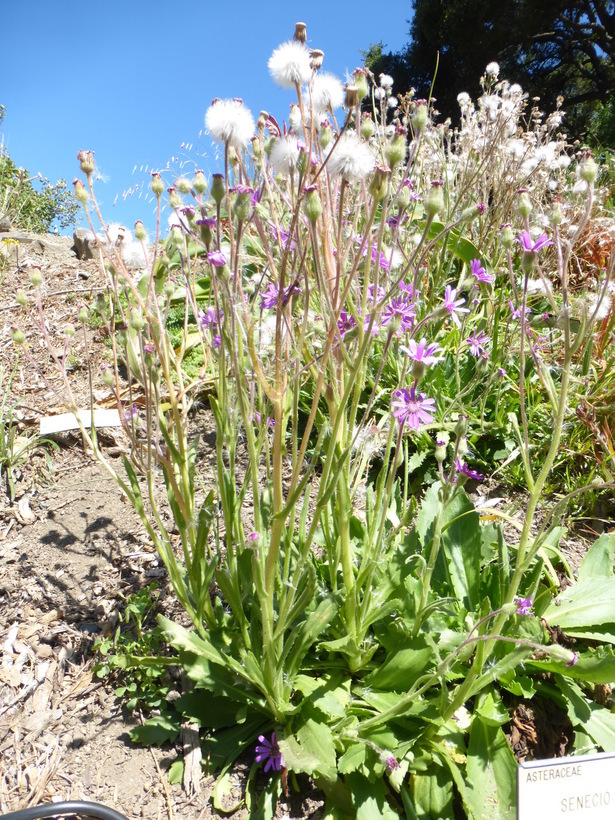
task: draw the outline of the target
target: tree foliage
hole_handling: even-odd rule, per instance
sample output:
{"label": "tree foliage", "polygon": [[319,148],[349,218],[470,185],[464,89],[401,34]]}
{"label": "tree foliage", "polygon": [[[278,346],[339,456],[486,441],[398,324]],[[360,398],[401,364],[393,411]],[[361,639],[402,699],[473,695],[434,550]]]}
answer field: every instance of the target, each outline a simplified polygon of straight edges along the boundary
{"label": "tree foliage", "polygon": [[[570,136],[583,138],[592,131],[593,119],[598,116],[615,88],[615,2],[605,0],[512,0],[412,0],[413,15],[410,30],[410,43],[398,53],[383,53],[382,43],[372,46],[366,55],[370,67],[376,74],[383,72],[393,75],[398,88],[415,87],[419,96],[428,94],[437,67],[433,93],[437,109],[445,116],[457,117],[456,95],[465,90],[474,96],[479,90],[478,82],[488,62],[496,61],[500,64],[502,77],[521,84],[531,97],[538,96],[544,109],[553,110],[560,95],[564,97],[563,109],[566,113],[566,128]],[[615,135],[607,132],[602,138],[615,140]]]}

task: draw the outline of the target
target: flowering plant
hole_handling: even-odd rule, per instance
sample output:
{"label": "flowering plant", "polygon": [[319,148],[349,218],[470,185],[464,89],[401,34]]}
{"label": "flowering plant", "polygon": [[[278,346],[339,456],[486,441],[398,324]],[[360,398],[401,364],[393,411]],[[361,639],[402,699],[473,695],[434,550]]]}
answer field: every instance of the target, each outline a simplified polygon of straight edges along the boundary
{"label": "flowering plant", "polygon": [[[308,49],[299,37],[275,50],[268,65],[276,82],[297,94],[288,128],[263,112],[256,123],[241,100],[215,100],[205,115],[207,128],[224,149],[224,172],[213,176],[209,196],[194,182],[190,209],[176,188],[169,194],[176,221],[164,247],[156,242],[149,269],[140,282],[131,280],[118,250],[105,248],[112,299],[105,317],[116,355],[110,383],[120,404],[118,362],[122,358],[144,397],[144,423],[137,429],[131,412],[124,419],[133,447],[124,478],[112,472],[148,528],[191,627],[161,617],[160,624],[195,690],[181,699],[182,718],[199,717],[207,759],[224,774],[240,751],[253,744],[279,795],[279,770],[308,774],[324,792],[329,811],[345,816],[482,816],[484,805],[496,802],[505,817],[514,801],[514,758],[503,732],[514,697],[552,697],[593,709],[579,682],[615,680],[611,626],[615,622],[612,538],[599,538],[582,565],[576,589],[585,592],[594,573],[601,592],[581,598],[558,592],[553,568],[561,527],[533,528],[535,514],[561,445],[572,381],[591,355],[595,313],[582,312],[573,331],[568,275],[571,253],[594,208],[594,185],[588,174],[566,206],[576,229],[565,238],[555,217],[547,233],[533,239],[532,207],[548,212],[552,188],[567,190],[564,146],[548,120],[529,133],[522,132],[523,91],[493,77],[477,108],[463,96],[460,127],[454,135],[431,123],[427,102],[392,98],[390,77],[371,87],[363,70],[343,90],[319,73],[323,54]],[[465,489],[482,479],[471,444],[481,446],[497,428],[510,444],[503,458],[520,460],[528,492],[526,516],[514,545],[507,542],[500,522],[516,523],[506,512],[473,499]],[[198,443],[189,439],[188,411],[204,380],[214,387],[209,399],[216,425],[215,480],[207,493],[199,491]],[[551,310],[559,317],[558,356],[550,359],[530,321],[529,273],[557,282],[559,292],[544,289]],[[551,434],[537,461],[530,442],[528,413],[539,384]],[[583,727],[583,739],[609,749],[612,714],[603,708],[595,725]],[[201,371],[191,382],[181,364],[189,334],[197,334]],[[179,543],[165,524],[154,487],[156,469],[162,473]],[[170,305],[184,301],[184,336],[173,344],[167,328]],[[559,646],[546,626],[565,629],[570,639],[605,641],[599,648]],[[93,194],[90,164],[84,163],[88,184],[76,190],[85,205]],[[600,283],[603,299],[615,263],[611,259]],[[159,206],[164,185],[153,179]],[[95,431],[82,430],[96,451]]]}

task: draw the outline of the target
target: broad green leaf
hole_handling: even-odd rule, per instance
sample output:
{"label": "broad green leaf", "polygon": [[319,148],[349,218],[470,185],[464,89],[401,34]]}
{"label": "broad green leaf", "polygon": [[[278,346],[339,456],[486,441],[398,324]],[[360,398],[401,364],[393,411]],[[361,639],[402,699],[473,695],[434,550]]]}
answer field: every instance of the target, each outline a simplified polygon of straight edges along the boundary
{"label": "broad green leaf", "polygon": [[482,536],[479,516],[470,500],[464,491],[459,491],[446,509],[442,540],[442,545],[449,567],[450,578],[457,596],[468,610],[472,611],[478,603],[479,591]]}
{"label": "broad green leaf", "polygon": [[526,661],[526,668],[533,671],[558,673],[569,677],[593,683],[607,684],[615,682],[615,649],[611,646],[600,646],[593,650],[587,650],[580,653],[578,660],[573,666],[567,667],[564,662],[557,662],[549,659],[541,660],[532,660]]}
{"label": "broad green leaf", "polygon": [[212,799],[214,808],[226,814],[230,814],[235,812],[243,805],[243,798],[240,791],[234,785],[228,772],[224,772],[217,780],[212,793]]}
{"label": "broad green leaf", "polygon": [[615,752],[615,715],[603,707],[587,699],[578,685],[558,675],[557,681],[560,689],[566,697],[568,714],[574,726],[579,725],[594,741],[605,752]]}
{"label": "broad green leaf", "polygon": [[174,784],[181,783],[183,779],[184,773],[184,760],[180,758],[174,761],[169,768],[167,774],[168,780],[170,784]]}
{"label": "broad green leaf", "polygon": [[432,647],[428,643],[423,635],[408,642],[390,657],[377,669],[365,678],[365,685],[380,690],[403,692],[408,690],[417,678],[430,666],[436,661]]}
{"label": "broad green leaf", "polygon": [[338,770],[340,774],[347,774],[356,771],[364,771],[363,767],[366,759],[368,748],[364,743],[354,743],[347,750],[340,758],[338,762]]}
{"label": "broad green leaf", "polygon": [[475,715],[471,727],[466,768],[468,784],[466,796],[473,817],[482,820],[513,820],[516,816],[516,762],[513,754],[500,727],[490,725]]}
{"label": "broad green leaf", "polygon": [[604,624],[611,624],[615,622],[615,577],[587,579],[569,587],[553,601],[549,605],[542,616],[550,626],[559,626],[565,631],[572,627],[587,628],[595,627]]}
{"label": "broad green leaf", "polygon": [[615,533],[603,533],[594,543],[589,549],[582,562],[578,572],[578,582],[593,581],[598,578],[602,578],[607,579],[612,577],[615,558]]}
{"label": "broad green leaf", "polygon": [[351,791],[354,805],[356,812],[356,820],[375,820],[379,817],[383,820],[398,820],[399,816],[389,805],[386,799],[386,790],[383,780],[379,779],[371,781],[358,772],[351,772],[346,779]]}
{"label": "broad green leaf", "polygon": [[510,721],[510,715],[501,700],[496,690],[481,693],[478,699],[474,712],[477,715],[487,724],[491,726],[495,726],[502,725]]}
{"label": "broad green leaf", "polygon": [[410,790],[413,800],[414,816],[420,820],[430,820],[434,818],[453,818],[453,790],[452,783],[447,771],[441,766],[431,765],[429,773],[425,774],[410,774]]}
{"label": "broad green leaf", "polygon": [[285,732],[283,736],[278,739],[280,750],[286,765],[292,771],[305,773],[309,775],[319,774],[330,780],[334,780],[337,776],[336,765],[336,756],[332,732],[324,722],[308,718],[295,734]]}

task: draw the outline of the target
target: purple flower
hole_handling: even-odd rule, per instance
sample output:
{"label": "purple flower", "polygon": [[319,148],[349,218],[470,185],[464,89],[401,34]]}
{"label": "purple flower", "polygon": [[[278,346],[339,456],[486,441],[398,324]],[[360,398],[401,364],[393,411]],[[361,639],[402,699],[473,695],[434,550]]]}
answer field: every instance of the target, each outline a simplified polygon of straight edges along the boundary
{"label": "purple flower", "polygon": [[283,759],[277,742],[275,732],[271,734],[271,741],[269,741],[261,734],[258,738],[259,743],[256,746],[256,752],[255,759],[258,764],[265,761],[264,772],[268,772],[269,770],[280,771],[284,765]]}
{"label": "purple flower", "polygon": [[445,289],[444,302],[444,306],[449,312],[454,323],[457,327],[461,327],[461,322],[457,314],[462,312],[469,313],[469,309],[461,307],[461,305],[465,304],[465,299],[462,298],[456,299],[457,291],[448,284]]}
{"label": "purple flower", "polygon": [[516,600],[517,614],[524,616],[529,615],[530,617],[534,617],[532,611],[533,602],[531,597],[517,597]]}
{"label": "purple flower", "polygon": [[477,283],[486,283],[488,284],[493,283],[494,279],[493,275],[487,273],[485,269],[481,264],[479,259],[475,259],[470,262],[471,273],[476,279]]}
{"label": "purple flower", "polygon": [[402,297],[398,297],[392,299],[389,305],[385,306],[382,316],[382,325],[384,326],[393,320],[399,321],[399,327],[402,332],[406,332],[412,329],[416,315],[416,307],[410,299]]}
{"label": "purple flower", "polygon": [[[272,309],[276,307],[278,303],[280,292],[279,287],[272,283],[270,283],[267,290],[261,296],[260,307],[261,311],[265,309]],[[286,305],[291,297],[292,296],[301,293],[301,289],[297,285],[293,283],[286,288],[283,295],[282,304]]]}
{"label": "purple flower", "polygon": [[[512,301],[513,300],[509,300],[509,304],[511,312],[512,318],[515,319],[520,320],[521,316],[521,307],[517,308],[516,309]],[[531,311],[530,308],[526,306],[524,311],[526,318]]]}
{"label": "purple flower", "polygon": [[466,339],[466,341],[470,347],[470,351],[473,356],[477,357],[485,352],[485,345],[489,342],[489,338],[483,331],[477,332],[475,329],[472,335]]}
{"label": "purple flower", "polygon": [[394,771],[400,768],[400,764],[401,765],[395,756],[392,755],[387,758],[385,763],[386,767],[387,773],[391,774]]}
{"label": "purple flower", "polygon": [[428,367],[440,361],[444,358],[440,353],[440,346],[436,343],[432,343],[428,345],[426,339],[422,338],[418,343],[413,339],[408,342],[408,346],[401,346],[400,350],[406,353],[413,361],[421,363]]}
{"label": "purple flower", "polygon": [[215,267],[222,267],[226,265],[227,261],[225,255],[219,250],[214,250],[207,254],[208,261]]}
{"label": "purple flower", "polygon": [[349,331],[356,327],[357,323],[354,317],[350,314],[348,314],[346,310],[342,310],[338,319],[337,325],[340,332],[340,336],[343,338]]}
{"label": "purple flower", "polygon": [[411,386],[410,391],[404,388],[394,391],[393,396],[395,400],[391,402],[393,415],[399,422],[402,427],[407,421],[409,428],[417,430],[420,428],[421,423],[428,424],[433,421],[433,414],[435,411],[435,400],[416,393],[415,388]]}
{"label": "purple flower", "polygon": [[201,328],[209,328],[213,332],[217,330],[224,315],[221,311],[219,314],[214,307],[209,306],[203,311],[199,311],[198,318],[198,322]]}
{"label": "purple flower", "polygon": [[155,354],[155,345],[152,343],[145,343],[143,347],[145,353],[151,355]]}
{"label": "purple flower", "polygon": [[484,475],[476,471],[469,468],[461,459],[457,459],[454,461],[454,465],[458,473],[474,480],[481,481]]}
{"label": "purple flower", "polygon": [[521,245],[525,253],[535,253],[543,248],[553,244],[553,241],[549,239],[548,234],[543,234],[533,243],[530,233],[526,230],[521,233],[517,238],[517,240]]}

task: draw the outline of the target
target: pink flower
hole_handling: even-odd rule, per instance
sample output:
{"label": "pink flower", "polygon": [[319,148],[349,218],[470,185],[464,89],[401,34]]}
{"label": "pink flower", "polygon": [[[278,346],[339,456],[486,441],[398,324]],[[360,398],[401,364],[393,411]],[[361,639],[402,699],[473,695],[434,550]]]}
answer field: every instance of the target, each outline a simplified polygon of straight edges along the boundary
{"label": "pink flower", "polygon": [[553,244],[553,241],[549,239],[548,234],[543,234],[533,243],[530,233],[526,230],[521,233],[517,239],[517,240],[521,245],[524,251],[528,253],[535,253],[543,248]]}
{"label": "pink flower", "polygon": [[494,279],[493,275],[487,273],[485,269],[481,264],[479,259],[475,259],[470,262],[471,273],[476,279],[477,283],[486,283],[488,284],[493,283]]}
{"label": "pink flower", "polygon": [[418,430],[421,424],[430,424],[433,420],[433,414],[435,411],[435,400],[431,398],[427,398],[420,394],[416,394],[415,388],[411,386],[410,391],[404,388],[394,391],[393,396],[395,400],[391,402],[393,415],[399,422],[402,427],[407,421],[409,428]]}
{"label": "pink flower", "polygon": [[406,353],[412,360],[423,364],[428,367],[440,361],[444,358],[440,353],[440,346],[436,343],[432,343],[428,345],[426,339],[422,338],[418,343],[413,339],[409,341],[407,346],[401,346],[400,350]]}
{"label": "pink flower", "polygon": [[454,323],[457,327],[461,327],[461,322],[456,313],[469,313],[469,309],[461,307],[461,305],[465,304],[465,299],[462,298],[456,299],[457,291],[448,284],[445,289],[444,302],[444,306],[449,312]]}
{"label": "pink flower", "polygon": [[474,329],[473,335],[467,338],[466,341],[470,347],[470,351],[473,356],[477,357],[485,352],[485,344],[489,342],[489,339],[483,331],[478,332]]}

